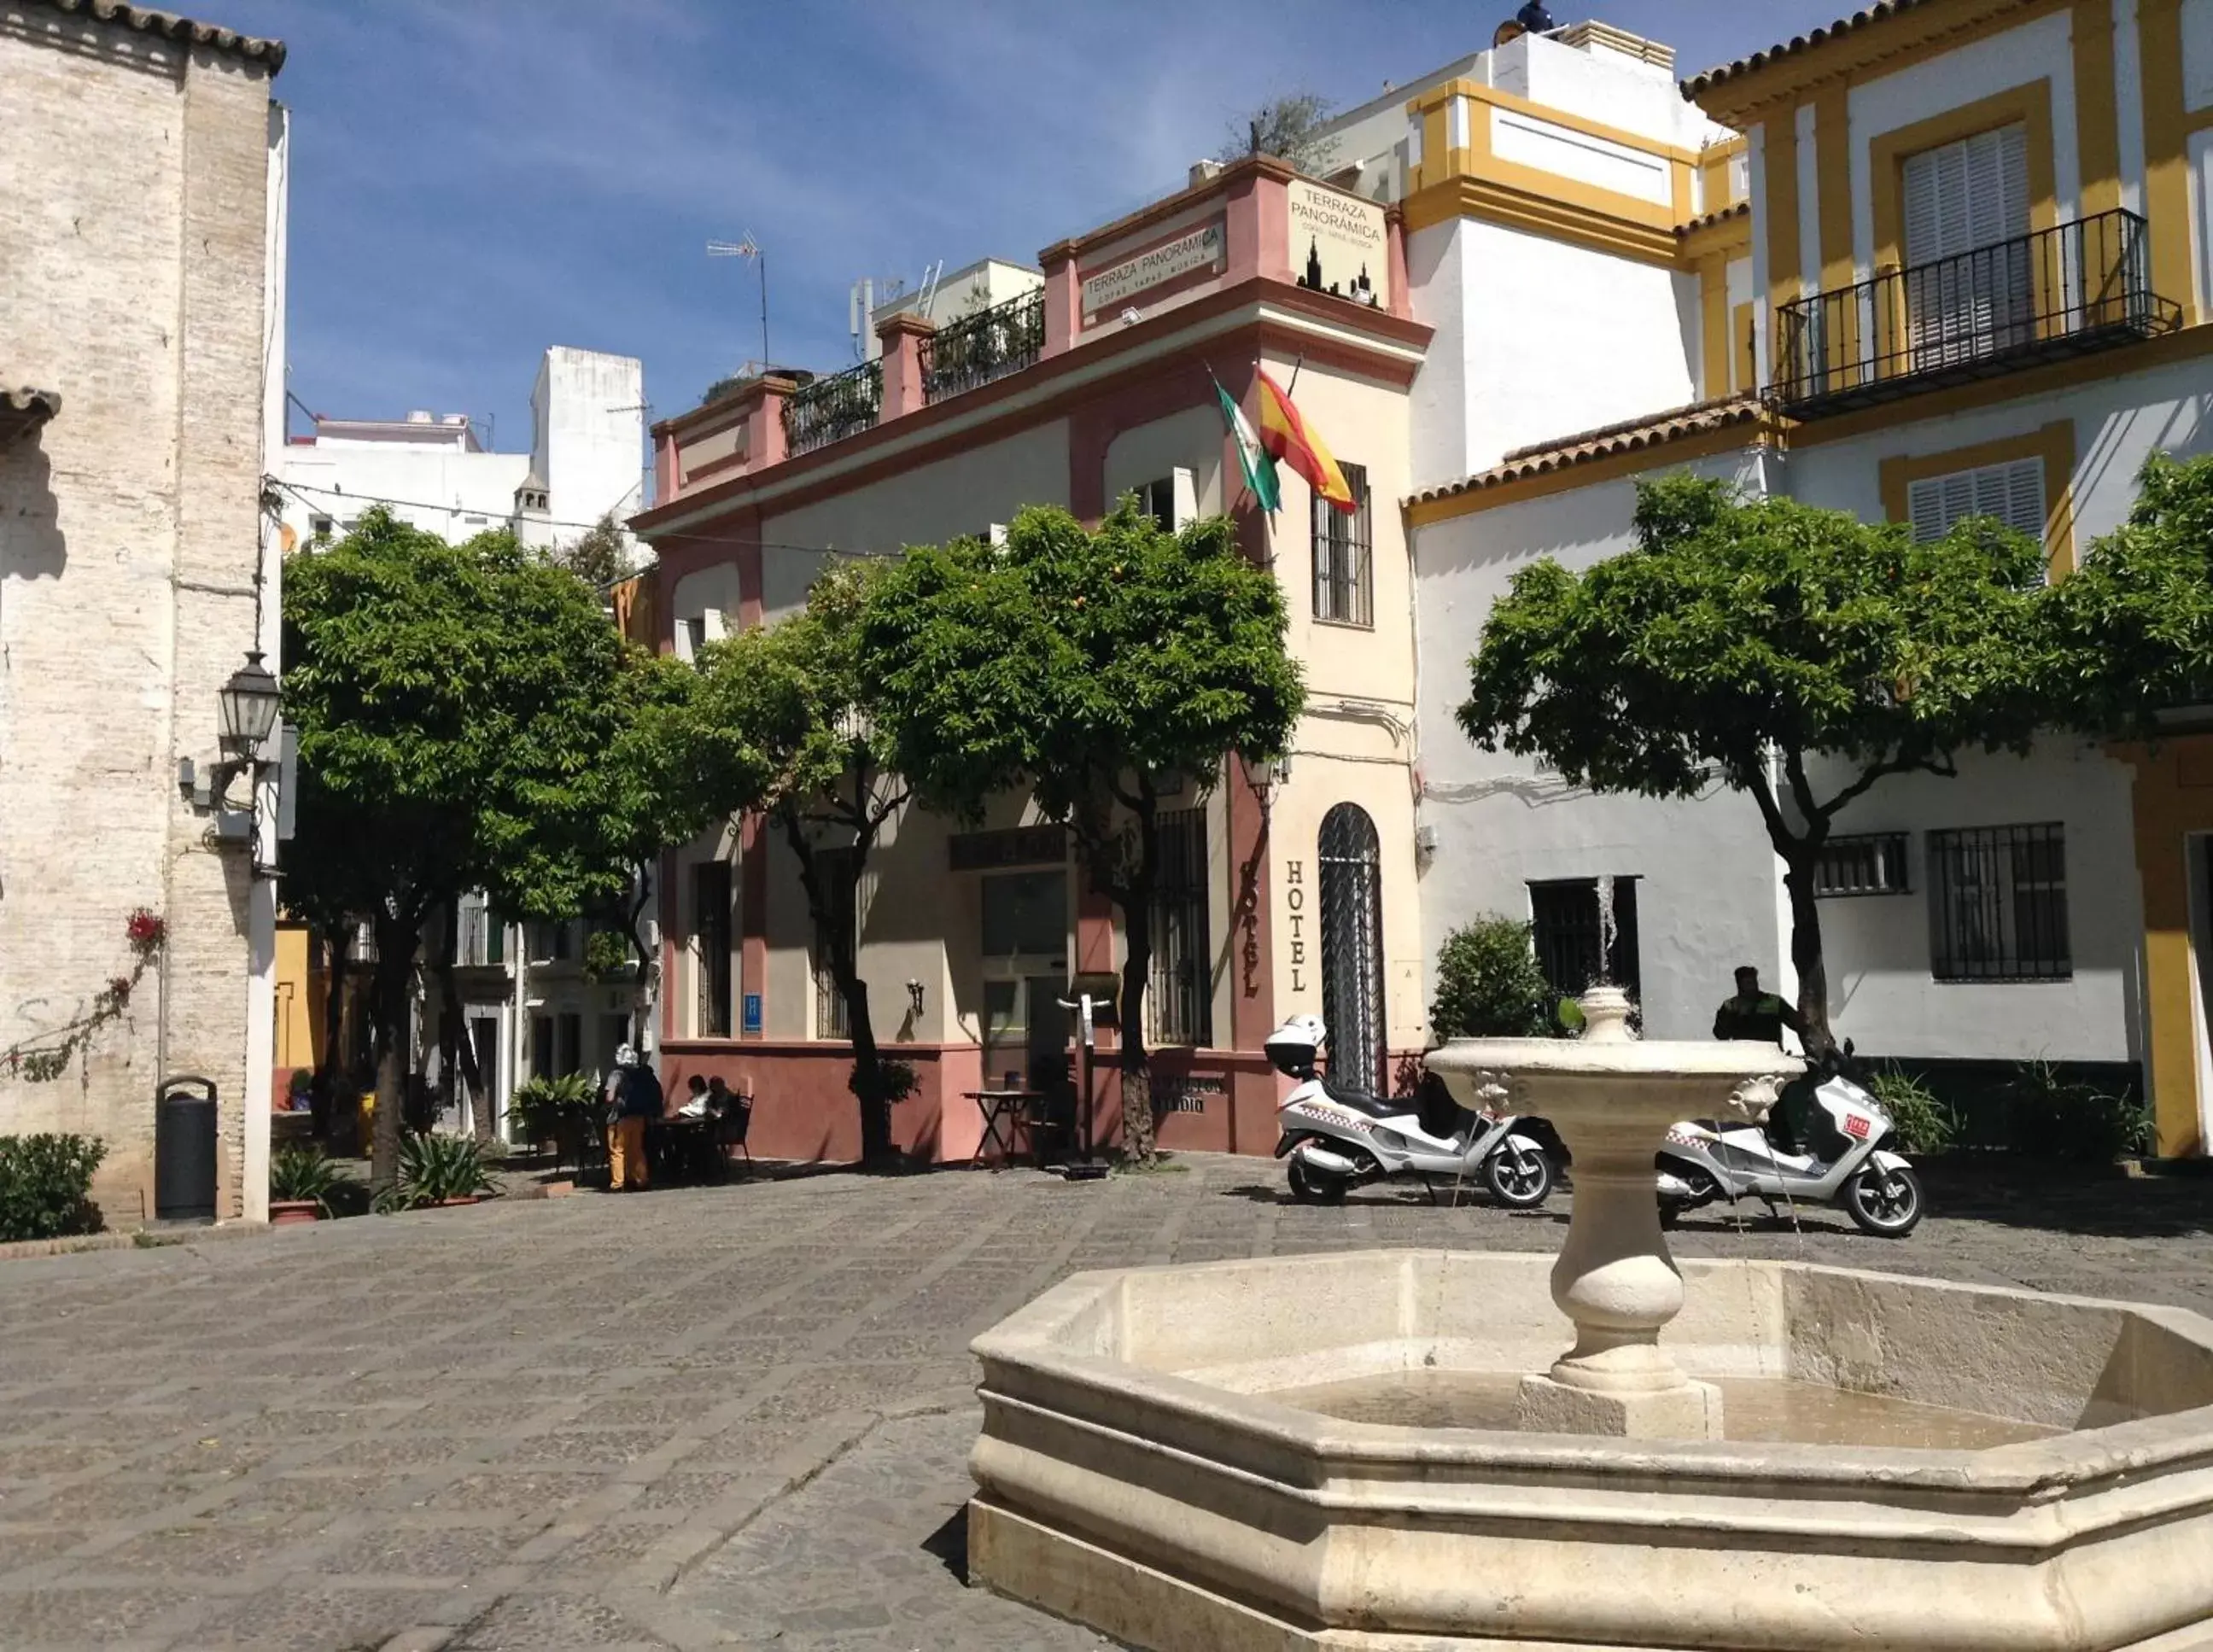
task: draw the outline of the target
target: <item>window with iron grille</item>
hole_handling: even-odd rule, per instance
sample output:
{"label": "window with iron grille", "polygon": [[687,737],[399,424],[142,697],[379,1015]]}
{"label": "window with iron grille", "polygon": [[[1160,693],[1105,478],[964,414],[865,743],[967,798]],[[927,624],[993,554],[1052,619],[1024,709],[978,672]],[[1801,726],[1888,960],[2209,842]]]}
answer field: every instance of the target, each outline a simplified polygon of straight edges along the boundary
{"label": "window with iron grille", "polygon": [[1823,898],[1908,893],[1910,888],[1905,833],[1899,832],[1832,838],[1824,846],[1816,866],[1814,893]]}
{"label": "window with iron grille", "polygon": [[847,947],[857,948],[861,902],[851,876],[853,850],[848,847],[814,850],[815,875],[827,906],[826,921],[816,926],[813,954],[815,1009],[815,1037],[825,1039],[844,1039],[852,1037],[847,1007],[832,965],[832,940],[842,936]]}
{"label": "window with iron grille", "polygon": [[1155,1047],[1185,1045],[1204,1047],[1211,1044],[1211,984],[1205,813],[1202,808],[1162,813],[1158,818],[1161,868],[1151,911],[1152,956],[1146,1003],[1148,1041]]}
{"label": "window with iron grille", "polygon": [[1314,564],[1314,614],[1317,620],[1362,626],[1372,625],[1371,504],[1365,466],[1346,463],[1339,467],[1356,503],[1352,513],[1341,512],[1319,496],[1311,499],[1311,533]]}
{"label": "window with iron grille", "polygon": [[1535,881],[1528,884],[1534,949],[1539,966],[1554,991],[1564,997],[1576,997],[1603,979],[1623,988],[1633,1000],[1642,1003],[1636,878],[1619,875],[1613,880],[1613,929],[1608,946],[1602,943],[1602,905],[1597,878]]}
{"label": "window with iron grille", "polygon": [[1930,901],[1932,975],[1939,981],[2011,981],[2070,978],[2072,971],[2066,895],[2064,826],[2057,822],[1984,828],[1933,831],[1928,834],[1928,877]]}
{"label": "window with iron grille", "polygon": [[699,1037],[728,1038],[732,1031],[732,883],[730,863],[718,860],[699,863],[693,868],[693,934],[697,954],[696,1031]]}
{"label": "window with iron grille", "polygon": [[1320,966],[1324,1021],[1328,1029],[1329,1070],[1332,1078],[1356,1089],[1384,1094],[1387,1088],[1379,838],[1371,817],[1356,804],[1345,802],[1332,808],[1322,821],[1317,844],[1320,875]]}

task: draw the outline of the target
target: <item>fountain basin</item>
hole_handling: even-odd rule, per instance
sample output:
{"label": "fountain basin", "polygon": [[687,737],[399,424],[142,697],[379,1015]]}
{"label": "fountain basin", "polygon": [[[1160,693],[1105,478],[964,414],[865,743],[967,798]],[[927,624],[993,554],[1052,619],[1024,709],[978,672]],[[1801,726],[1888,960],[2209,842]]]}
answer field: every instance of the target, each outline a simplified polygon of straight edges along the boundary
{"label": "fountain basin", "polygon": [[[1143,1648],[1509,1651],[1580,1647],[1802,1652],[1850,1646],[1947,1652],[2199,1652],[2213,1635],[2213,1322],[2182,1311],[1787,1263],[1685,1261],[1689,1291],[1665,1343],[1687,1378],[1748,1395],[1788,1382],[1897,1413],[1846,1445],[1790,1438],[1789,1408],[1736,1406],[1747,1431],[1784,1438],[1621,1439],[1351,1419],[1423,1416],[1424,1389],[1481,1393],[1550,1360],[1567,1333],[1544,1256],[1390,1251],[1085,1274],[1064,1282],[978,1340],[985,1423],[972,1460],[969,1564],[977,1581]],[[1916,1408],[2003,1425],[1979,1433],[1930,1427],[1936,1446],[1910,1445]]]}

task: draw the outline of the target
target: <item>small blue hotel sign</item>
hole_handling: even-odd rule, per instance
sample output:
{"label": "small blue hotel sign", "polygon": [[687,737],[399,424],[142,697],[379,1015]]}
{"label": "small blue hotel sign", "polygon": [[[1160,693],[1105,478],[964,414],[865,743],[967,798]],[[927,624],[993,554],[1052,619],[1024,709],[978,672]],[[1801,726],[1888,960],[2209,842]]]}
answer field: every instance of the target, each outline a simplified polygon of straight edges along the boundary
{"label": "small blue hotel sign", "polygon": [[756,1034],[762,1031],[763,1019],[763,996],[756,991],[743,994],[741,1027],[743,1033]]}

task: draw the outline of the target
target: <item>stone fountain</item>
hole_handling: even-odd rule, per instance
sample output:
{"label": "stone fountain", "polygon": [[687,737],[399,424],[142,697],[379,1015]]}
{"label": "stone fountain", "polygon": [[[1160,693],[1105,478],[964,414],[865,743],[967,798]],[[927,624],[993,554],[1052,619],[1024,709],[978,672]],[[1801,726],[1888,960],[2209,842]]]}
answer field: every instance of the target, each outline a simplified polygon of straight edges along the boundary
{"label": "stone fountain", "polygon": [[1571,1647],[1715,1652],[2213,1652],[2213,1322],[2182,1311],[1785,1262],[1673,1262],[1658,1224],[1652,1159],[1668,1123],[1765,1102],[1796,1062],[1759,1045],[1644,1042],[1630,1034],[1625,999],[1605,989],[1588,997],[1581,1040],[1454,1040],[1429,1059],[1464,1104],[1502,1105],[1550,1118],[1574,1155],[1574,1215],[1558,1257],[1422,1249],[1295,1257],[1078,1275],[978,1339],[985,1423],[972,1457],[969,1567],[976,1581],[1142,1648],[1241,1652],[1556,1652]]}

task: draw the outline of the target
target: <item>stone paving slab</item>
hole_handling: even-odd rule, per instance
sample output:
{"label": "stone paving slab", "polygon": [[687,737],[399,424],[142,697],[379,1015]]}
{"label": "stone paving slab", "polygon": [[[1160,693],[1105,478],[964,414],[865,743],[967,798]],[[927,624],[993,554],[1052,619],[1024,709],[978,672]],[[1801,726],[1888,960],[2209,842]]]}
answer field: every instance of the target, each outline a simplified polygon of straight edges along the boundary
{"label": "stone paving slab", "polygon": [[[1336,1210],[1290,1205],[1272,1161],[1193,1155],[1166,1173],[1075,1186],[1025,1171],[875,1177],[825,1174],[629,1197],[534,1200],[283,1229],[254,1244],[203,1243],[0,1262],[0,1649],[431,1652],[775,1645],[799,1649],[1095,1647],[1087,1632],[962,1586],[960,1510],[975,1419],[967,1341],[1058,1278],[1082,1268],[1417,1244],[1548,1252],[1560,1245],[1566,1207],[1530,1215],[1430,1205],[1417,1190],[1366,1190]],[[1950,1180],[1930,1174],[1931,1217],[1904,1244],[1864,1239],[1834,1211],[1800,1212],[1799,1227],[1696,1212],[1673,1240],[1682,1255],[1777,1256],[2213,1308],[2213,1180]]]}

